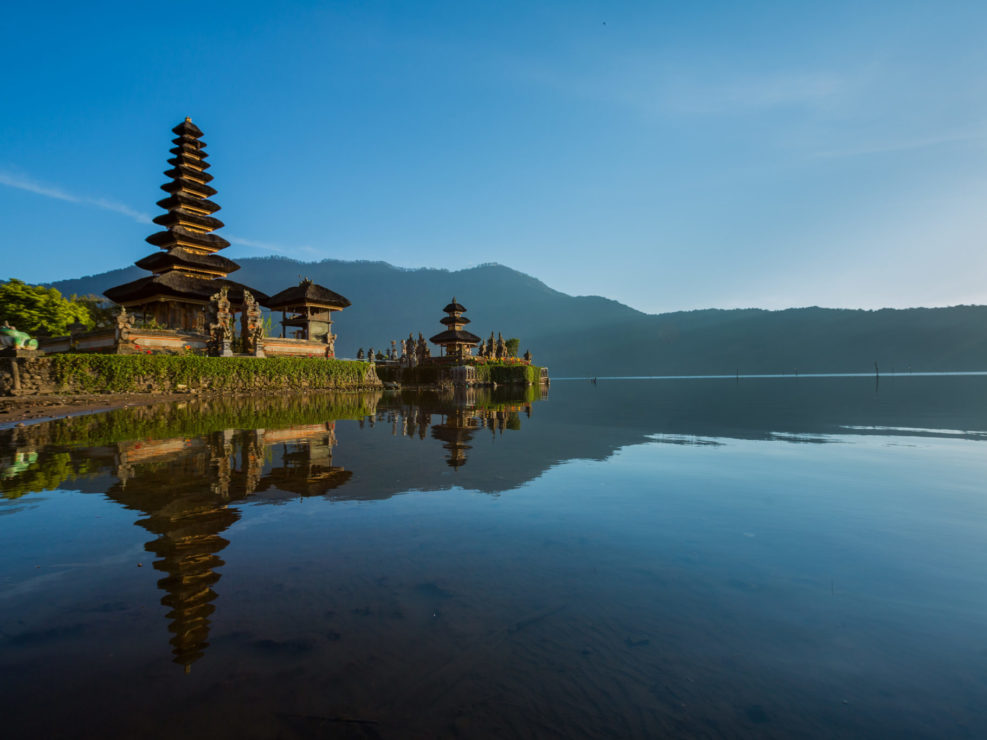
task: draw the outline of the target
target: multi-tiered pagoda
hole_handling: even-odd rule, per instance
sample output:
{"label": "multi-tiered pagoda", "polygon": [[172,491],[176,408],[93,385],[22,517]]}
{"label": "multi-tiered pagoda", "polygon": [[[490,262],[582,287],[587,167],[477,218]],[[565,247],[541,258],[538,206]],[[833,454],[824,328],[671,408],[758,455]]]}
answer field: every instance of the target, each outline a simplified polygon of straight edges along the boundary
{"label": "multi-tiered pagoda", "polygon": [[[227,297],[234,312],[243,309],[245,286],[225,278],[240,267],[236,263],[215,253],[229,246],[229,242],[213,232],[225,225],[213,215],[221,207],[209,198],[218,192],[208,184],[214,178],[206,172],[209,167],[201,130],[188,118],[172,130],[177,136],[170,152],[175,156],[167,161],[173,166],[163,174],[172,179],[160,187],[170,195],[156,203],[168,212],[152,220],[165,228],[145,240],[163,250],[137,261],[136,265],[151,272],[151,276],[106,290],[106,297],[133,312],[141,323],[159,328],[202,334],[208,333],[207,310],[211,297],[224,287],[228,289]],[[249,289],[261,304],[267,299],[263,293]]]}
{"label": "multi-tiered pagoda", "polygon": [[446,330],[430,338],[432,343],[442,346],[446,357],[460,360],[470,356],[473,348],[481,341],[479,337],[463,329],[471,320],[462,315],[467,309],[456,301],[455,296],[451,302],[442,310],[448,315],[439,321],[446,326]]}

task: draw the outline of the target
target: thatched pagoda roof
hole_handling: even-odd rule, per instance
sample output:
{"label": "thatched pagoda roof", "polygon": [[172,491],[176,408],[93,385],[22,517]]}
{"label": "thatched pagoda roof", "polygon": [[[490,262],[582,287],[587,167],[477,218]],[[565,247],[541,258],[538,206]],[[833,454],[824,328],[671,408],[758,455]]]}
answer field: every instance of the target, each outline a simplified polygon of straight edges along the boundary
{"label": "thatched pagoda roof", "polygon": [[167,227],[173,227],[178,226],[182,221],[193,224],[203,229],[210,230],[210,231],[224,227],[224,223],[215,217],[198,214],[183,208],[169,210],[169,211],[152,219],[153,222],[159,225]]}
{"label": "thatched pagoda roof", "polygon": [[449,313],[458,312],[464,312],[468,309],[456,302],[455,296],[450,303],[444,309],[443,307],[443,312]]}
{"label": "thatched pagoda roof", "polygon": [[288,288],[261,302],[266,307],[270,309],[282,309],[297,306],[307,305],[326,306],[337,309],[341,309],[351,306],[350,301],[341,295],[322,286],[316,284],[309,280],[302,280],[299,285]]}
{"label": "thatched pagoda roof", "polygon": [[[190,178],[194,180],[200,180],[207,183],[214,179],[212,175],[181,164],[172,169],[165,171],[163,174],[168,177],[177,180],[181,180],[185,178]],[[192,183],[193,187],[198,183]]]}
{"label": "thatched pagoda roof", "polygon": [[456,317],[452,316],[447,316],[440,319],[440,323],[448,326],[451,325],[456,325],[472,323],[470,319],[463,316]]}
{"label": "thatched pagoda roof", "polygon": [[478,344],[481,340],[479,337],[467,331],[461,330],[447,330],[429,338],[432,343],[441,345],[458,343],[463,344]]}
{"label": "thatched pagoda roof", "polygon": [[178,239],[194,245],[200,246],[205,249],[219,250],[229,246],[230,242],[216,234],[195,232],[186,229],[180,226],[175,226],[166,231],[157,232],[146,238],[146,242],[164,249],[168,249],[179,246]]}
{"label": "thatched pagoda roof", "polygon": [[197,183],[192,183],[185,180],[172,180],[160,186],[160,189],[170,193],[177,193],[184,187],[202,193],[207,197],[215,195],[218,191],[214,188],[208,185]]}
{"label": "thatched pagoda roof", "polygon": [[177,145],[169,150],[170,153],[177,155],[183,154],[192,156],[201,160],[206,158],[210,155],[205,151],[205,144],[201,142],[190,142],[184,139],[180,138],[172,141]]}
{"label": "thatched pagoda roof", "polygon": [[177,125],[172,130],[176,135],[197,138],[202,137],[203,133],[188,117],[184,121]]}
{"label": "thatched pagoda roof", "polygon": [[139,260],[135,264],[143,269],[158,273],[170,269],[178,269],[185,268],[195,270],[205,270],[228,274],[240,269],[239,265],[230,259],[214,254],[205,255],[189,251],[178,246],[165,252],[157,252]]}
{"label": "thatched pagoda roof", "polygon": [[207,301],[224,286],[228,288],[230,301],[235,304],[243,303],[243,291],[248,289],[262,306],[267,299],[266,295],[254,289],[239,283],[225,279],[210,279],[193,277],[174,271],[162,274],[146,277],[106,290],[103,295],[117,303],[130,303],[153,299],[160,296],[195,301]]}
{"label": "thatched pagoda roof", "polygon": [[208,212],[213,213],[221,209],[221,206],[207,199],[193,197],[181,192],[177,192],[164,199],[160,200],[155,204],[166,210],[173,210],[185,207],[197,208]]}

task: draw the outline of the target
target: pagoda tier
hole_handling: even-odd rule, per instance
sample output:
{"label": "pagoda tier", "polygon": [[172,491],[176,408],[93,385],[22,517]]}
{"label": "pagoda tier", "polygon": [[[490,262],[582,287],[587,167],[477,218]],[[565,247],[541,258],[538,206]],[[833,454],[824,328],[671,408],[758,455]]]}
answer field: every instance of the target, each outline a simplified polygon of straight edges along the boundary
{"label": "pagoda tier", "polygon": [[195,232],[181,227],[174,227],[168,231],[158,232],[146,238],[146,242],[167,250],[176,247],[183,247],[192,251],[198,251],[204,253],[211,253],[228,247],[230,243],[218,235]]}
{"label": "pagoda tier", "polygon": [[247,290],[263,305],[267,298],[264,293],[234,281],[216,278],[212,279],[186,274],[178,270],[171,270],[161,274],[149,276],[105,291],[104,295],[116,303],[126,306],[141,306],[157,302],[167,301],[206,305],[212,296],[225,286],[229,291],[228,298],[233,305],[241,305],[244,300],[244,291]]}
{"label": "pagoda tier", "polygon": [[460,328],[471,321],[461,315],[467,309],[454,299],[442,310],[449,315],[440,320],[448,329],[430,338],[431,342],[443,347],[446,356],[458,359],[463,359],[470,356],[473,347],[481,341],[479,337]]}
{"label": "pagoda tier", "polygon": [[183,207],[191,211],[208,215],[220,210],[221,207],[217,204],[206,199],[193,197],[181,192],[177,192],[164,199],[157,202],[158,206],[167,210]]}
{"label": "pagoda tier", "polygon": [[190,210],[185,206],[181,204],[166,213],[154,218],[152,222],[167,227],[180,226],[188,230],[200,230],[207,233],[224,226],[223,222],[210,216],[203,216]]}
{"label": "pagoda tier", "polygon": [[[240,268],[234,261],[213,254],[229,246],[229,241],[211,232],[224,226],[223,222],[213,216],[221,207],[209,198],[218,192],[207,183],[214,178],[204,171],[209,168],[201,130],[187,119],[171,130],[176,134],[168,163],[172,166],[164,174],[172,180],[161,187],[169,196],[157,202],[166,212],[152,221],[165,228],[146,238],[147,242],[164,250],[137,261],[137,266],[150,271],[153,275],[107,290],[104,295],[117,303],[143,312],[145,320],[150,318],[163,328],[201,332],[205,323],[205,307],[212,296],[225,286],[229,289],[229,299],[234,307],[243,303],[245,286],[225,279],[227,275]],[[251,289],[251,293],[260,301],[267,299],[262,293]]]}
{"label": "pagoda tier", "polygon": [[136,262],[136,266],[150,271],[156,274],[161,274],[171,270],[175,270],[208,278],[217,277],[223,277],[239,269],[239,265],[231,260],[212,254],[204,254],[177,247],[165,252],[155,253]]}

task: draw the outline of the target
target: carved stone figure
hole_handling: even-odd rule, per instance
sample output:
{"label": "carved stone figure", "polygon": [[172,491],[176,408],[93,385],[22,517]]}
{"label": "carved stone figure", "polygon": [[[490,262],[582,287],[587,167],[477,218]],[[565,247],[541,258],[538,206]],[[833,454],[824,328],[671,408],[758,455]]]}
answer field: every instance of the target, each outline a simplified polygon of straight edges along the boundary
{"label": "carved stone figure", "polygon": [[128,313],[125,307],[122,307],[115,318],[115,325],[118,342],[125,342],[129,341],[130,333],[133,328],[134,316]]}
{"label": "carved stone figure", "polygon": [[228,288],[224,286],[210,298],[211,320],[209,327],[210,338],[209,347],[210,354],[214,356],[232,356],[231,344],[233,336],[231,306],[228,296]]}
{"label": "carved stone figure", "polygon": [[338,336],[330,331],[326,336],[327,346],[326,354],[327,358],[335,358],[334,344]]}
{"label": "carved stone figure", "polygon": [[244,312],[246,328],[244,339],[244,351],[248,354],[252,354],[256,356],[264,356],[263,349],[263,332],[262,313],[259,304],[255,298],[249,291],[244,290]]}
{"label": "carved stone figure", "polygon": [[507,356],[506,346],[503,339],[502,334],[498,332],[498,335],[496,347],[496,356],[498,360],[503,359]]}
{"label": "carved stone figure", "polygon": [[524,355],[524,360],[528,363],[530,364],[532,360],[532,355],[530,351],[531,350],[526,350],[525,354]]}
{"label": "carved stone figure", "polygon": [[375,355],[374,350],[371,346],[368,350],[367,356],[367,360],[372,363],[375,362]]}
{"label": "carved stone figure", "polygon": [[358,360],[363,360],[365,357],[363,347],[359,348],[356,356]]}

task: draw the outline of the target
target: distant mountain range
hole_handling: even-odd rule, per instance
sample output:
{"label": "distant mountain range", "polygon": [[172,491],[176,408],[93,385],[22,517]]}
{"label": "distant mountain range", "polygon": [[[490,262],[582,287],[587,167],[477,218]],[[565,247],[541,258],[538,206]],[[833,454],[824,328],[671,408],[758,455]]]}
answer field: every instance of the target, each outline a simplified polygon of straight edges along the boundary
{"label": "distant mountain range", "polygon": [[[770,311],[758,309],[704,310],[648,315],[613,300],[595,296],[571,296],[552,289],[531,276],[494,263],[463,270],[403,269],[381,262],[352,262],[331,260],[309,263],[273,257],[243,259],[233,278],[271,295],[307,277],[347,297],[353,305],[336,315],[337,355],[353,357],[359,347],[380,349],[419,330],[427,337],[441,331],[442,308],[453,296],[468,308],[469,329],[484,338],[492,331],[521,339],[521,351],[531,349],[536,363],[547,365],[555,376],[667,375],[838,372],[872,372],[876,361],[883,372],[967,370],[987,370],[987,306],[867,310],[804,308]],[[133,267],[50,284],[66,295],[102,294],[106,289],[147,275],[146,271]]]}

